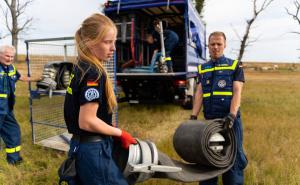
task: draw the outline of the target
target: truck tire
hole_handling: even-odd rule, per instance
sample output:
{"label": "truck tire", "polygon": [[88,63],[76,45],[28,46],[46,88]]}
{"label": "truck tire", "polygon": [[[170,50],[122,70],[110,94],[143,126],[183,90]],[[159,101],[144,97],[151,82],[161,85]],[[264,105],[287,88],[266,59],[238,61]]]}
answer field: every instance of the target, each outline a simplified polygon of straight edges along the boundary
{"label": "truck tire", "polygon": [[187,110],[191,110],[193,107],[194,97],[192,96],[186,96],[186,97],[182,105],[183,108]]}

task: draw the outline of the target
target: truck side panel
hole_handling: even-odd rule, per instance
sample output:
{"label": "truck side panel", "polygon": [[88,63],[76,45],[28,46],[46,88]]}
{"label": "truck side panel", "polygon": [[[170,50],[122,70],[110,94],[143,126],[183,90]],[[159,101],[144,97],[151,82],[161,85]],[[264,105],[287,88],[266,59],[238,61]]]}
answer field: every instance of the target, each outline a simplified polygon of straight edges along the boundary
{"label": "truck side panel", "polygon": [[188,78],[192,77],[196,75],[197,75],[197,66],[200,64],[205,62],[206,56],[206,33],[204,24],[195,8],[189,2],[188,7],[188,20],[186,21],[188,29],[188,34],[186,39],[187,41],[187,66]]}

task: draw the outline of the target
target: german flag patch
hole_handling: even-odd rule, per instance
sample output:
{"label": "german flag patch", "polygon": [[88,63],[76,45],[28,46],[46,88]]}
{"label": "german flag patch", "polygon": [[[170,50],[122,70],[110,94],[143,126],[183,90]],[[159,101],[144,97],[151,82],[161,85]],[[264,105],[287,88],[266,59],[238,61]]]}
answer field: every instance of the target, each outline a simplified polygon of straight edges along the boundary
{"label": "german flag patch", "polygon": [[87,86],[90,87],[94,86],[98,86],[98,82],[94,81],[87,81]]}

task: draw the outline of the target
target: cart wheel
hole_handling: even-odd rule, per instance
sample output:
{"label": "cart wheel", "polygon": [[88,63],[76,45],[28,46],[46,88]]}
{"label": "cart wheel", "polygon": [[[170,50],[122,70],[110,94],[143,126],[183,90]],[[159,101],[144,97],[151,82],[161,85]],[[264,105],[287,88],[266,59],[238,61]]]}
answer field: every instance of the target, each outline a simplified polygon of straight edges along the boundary
{"label": "cart wheel", "polygon": [[191,110],[193,108],[194,98],[194,97],[196,93],[197,84],[196,82],[196,78],[192,78],[190,79],[189,80],[187,86],[187,91],[189,91],[189,93],[186,93],[185,98],[182,104],[182,106],[184,109]]}
{"label": "cart wheel", "polygon": [[191,110],[193,107],[193,103],[194,99],[193,96],[186,96],[186,97],[183,103],[182,102],[182,107],[187,110]]}

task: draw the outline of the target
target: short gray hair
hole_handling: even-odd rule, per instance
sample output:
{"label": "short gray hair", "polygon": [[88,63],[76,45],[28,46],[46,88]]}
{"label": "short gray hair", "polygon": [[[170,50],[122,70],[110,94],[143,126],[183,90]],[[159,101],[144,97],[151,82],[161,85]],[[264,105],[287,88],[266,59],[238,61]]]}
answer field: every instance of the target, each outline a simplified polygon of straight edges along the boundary
{"label": "short gray hair", "polygon": [[11,45],[2,45],[4,46],[0,46],[0,53],[2,53],[7,50],[12,50],[15,54],[16,50],[15,47]]}
{"label": "short gray hair", "polygon": [[226,42],[226,37],[224,32],[218,31],[214,31],[216,32],[212,32],[209,36],[208,40],[210,40],[211,36],[222,36],[223,37],[225,42]]}

